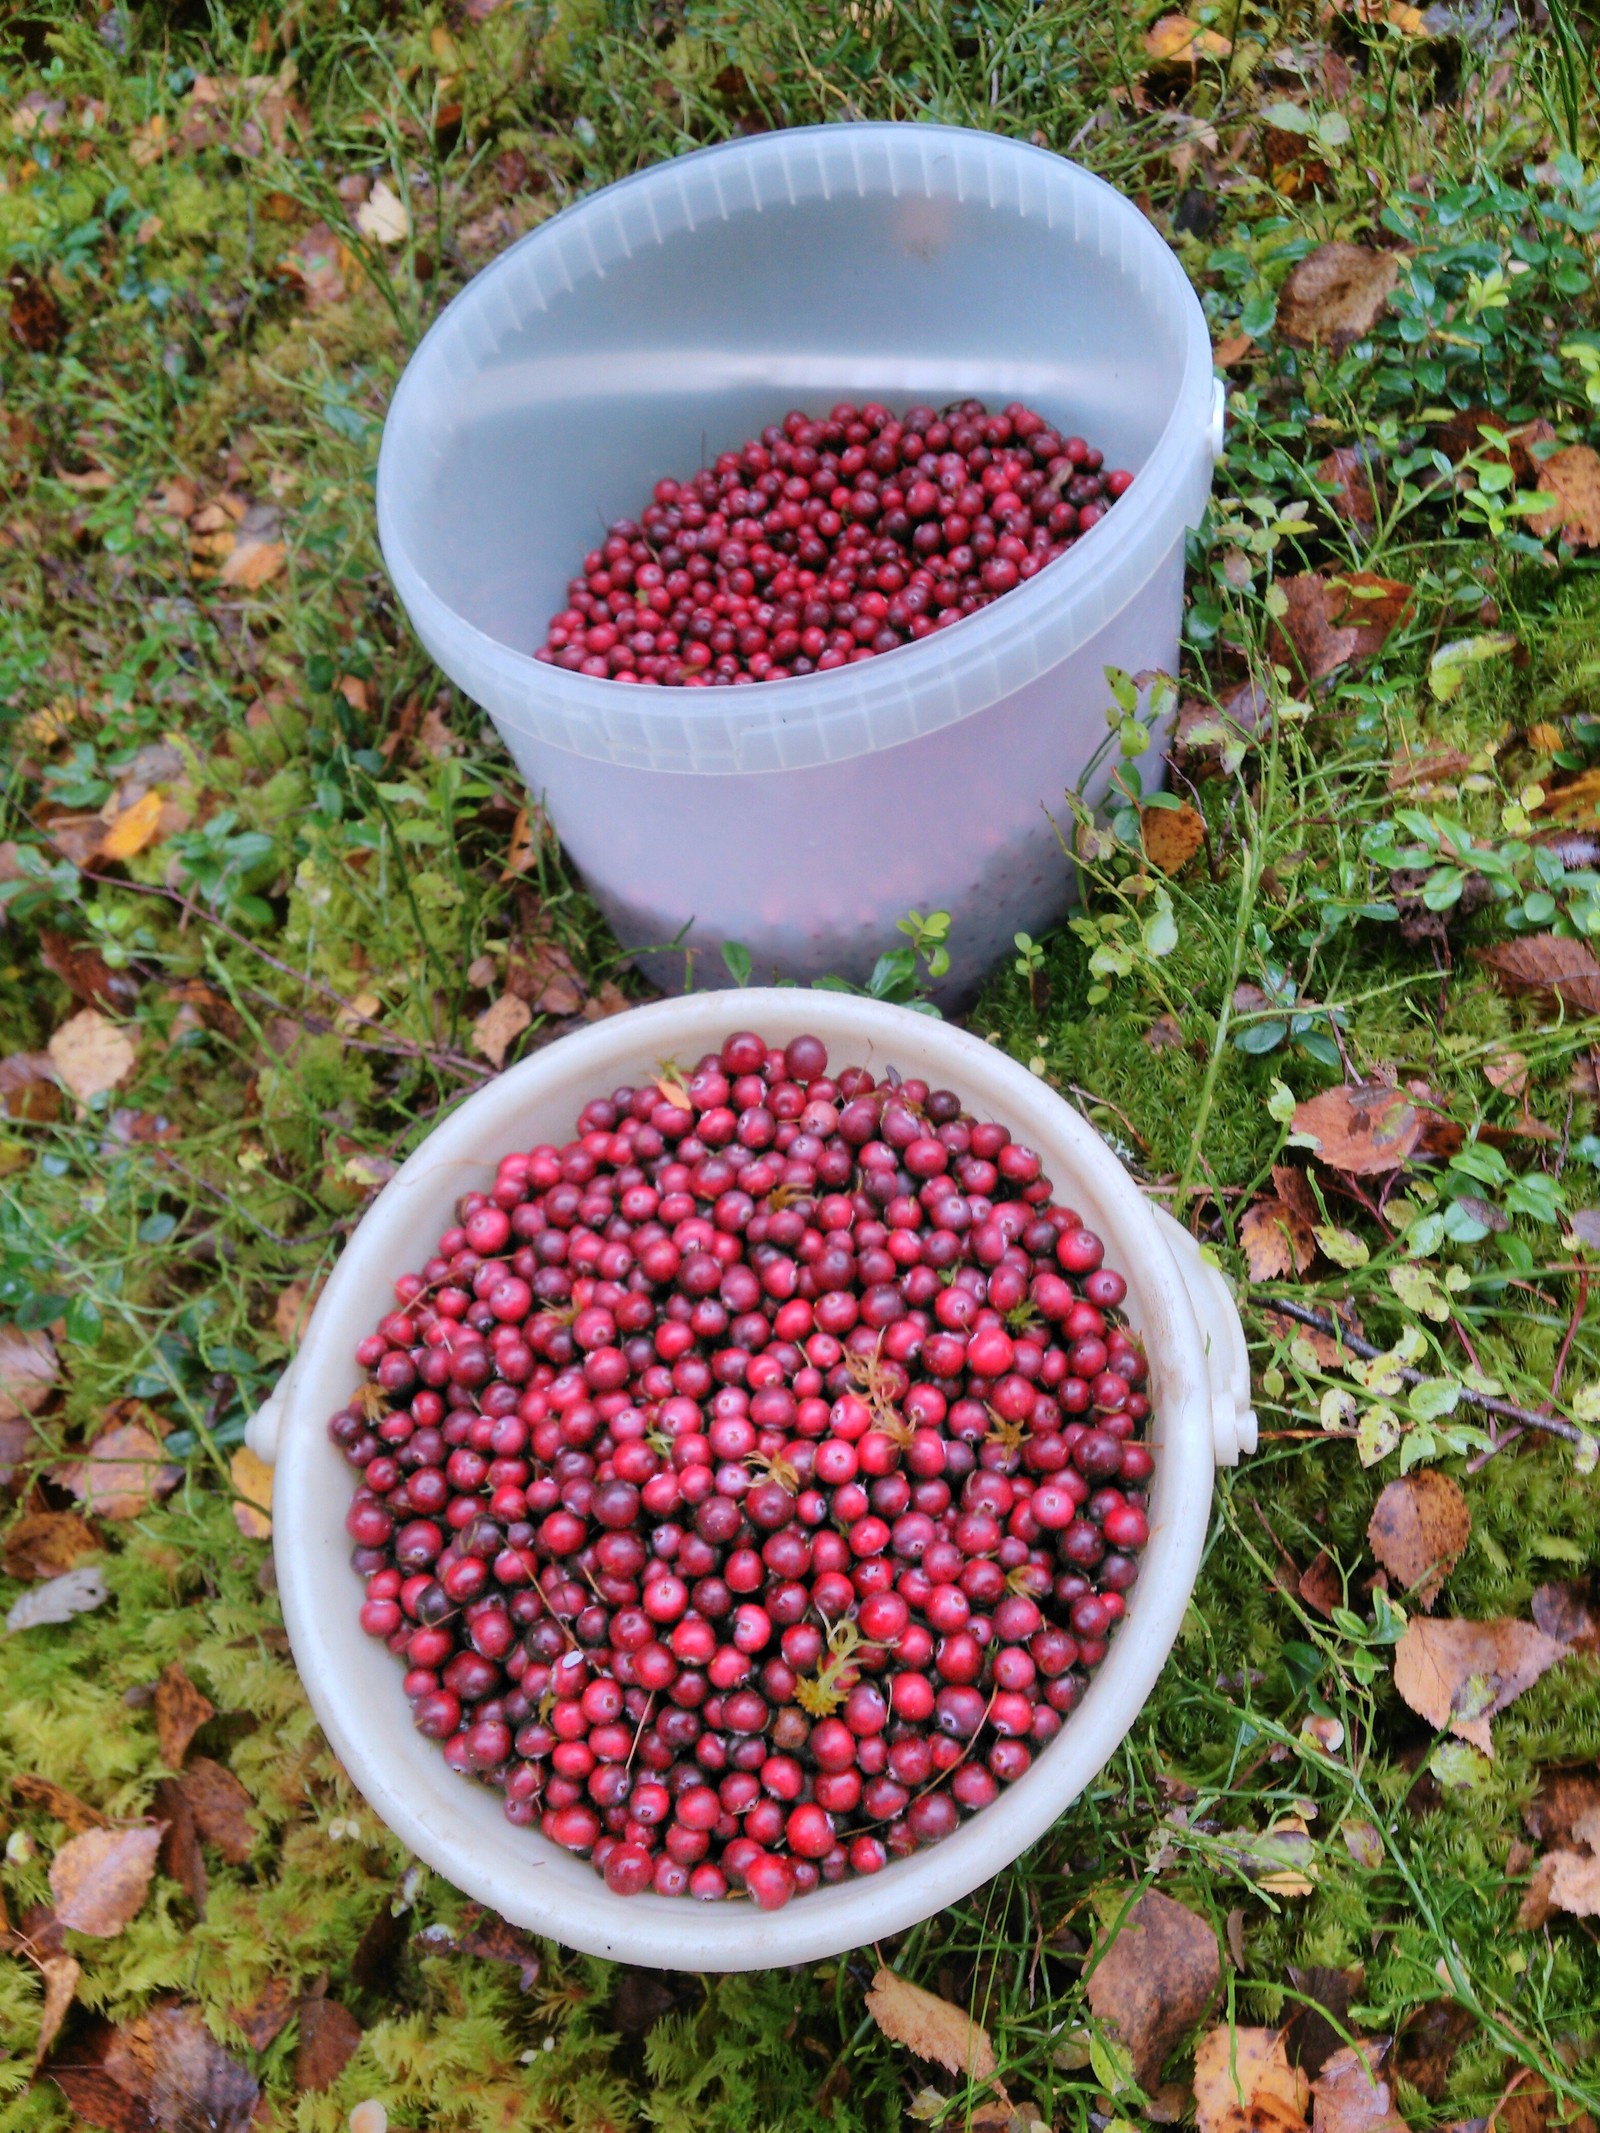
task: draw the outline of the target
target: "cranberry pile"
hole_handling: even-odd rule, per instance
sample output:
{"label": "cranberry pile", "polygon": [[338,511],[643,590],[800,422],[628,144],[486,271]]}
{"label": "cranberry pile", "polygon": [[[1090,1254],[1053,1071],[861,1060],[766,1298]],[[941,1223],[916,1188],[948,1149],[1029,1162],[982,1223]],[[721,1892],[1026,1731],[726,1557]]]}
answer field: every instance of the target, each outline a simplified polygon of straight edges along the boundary
{"label": "cranberry pile", "polygon": [[923,1081],[829,1068],[824,1044],[802,1035],[780,1050],[743,1031],[692,1066],[587,1103],[571,1142],[503,1156],[490,1191],[467,1194],[429,1262],[395,1283],[396,1307],[356,1349],[367,1382],[329,1428],[360,1481],[345,1521],[367,1589],[361,1625],[405,1659],[415,1726],[458,1768],[498,1788],[508,1817],[593,1860],[612,1890],[716,1898],[741,1889],[765,1908],[943,1839],[1053,1740],[1105,1652],[1147,1538],[1146,1361],[1117,1313],[1127,1286],[1076,1214],[1054,1202],[1038,1156]]}
{"label": "cranberry pile", "polygon": [[831,669],[889,651],[952,625],[1037,573],[1093,527],[1134,478],[1128,471],[1103,471],[1103,455],[1078,437],[1064,437],[1019,402],[994,415],[975,399],[940,412],[920,405],[895,418],[884,406],[841,404],[820,420],[795,412],[685,481],[660,480],[640,522],[617,521],[568,586],[568,606],[554,617],[537,658],[570,670],[620,681],[699,686],[767,680]]}

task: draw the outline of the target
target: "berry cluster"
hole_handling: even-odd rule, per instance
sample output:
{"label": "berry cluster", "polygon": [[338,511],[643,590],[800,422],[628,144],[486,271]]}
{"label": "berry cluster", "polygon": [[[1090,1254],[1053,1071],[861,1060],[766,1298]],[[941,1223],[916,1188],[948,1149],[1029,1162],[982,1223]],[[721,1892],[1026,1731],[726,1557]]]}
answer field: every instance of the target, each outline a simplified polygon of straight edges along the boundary
{"label": "berry cluster", "polygon": [[1075,1212],[1056,1204],[1037,1155],[922,1081],[829,1067],[823,1043],[803,1035],[779,1050],[742,1031],[692,1067],[587,1103],[571,1142],[503,1156],[490,1191],[467,1194],[428,1264],[395,1283],[396,1306],[356,1350],[367,1383],[329,1428],[359,1480],[346,1522],[366,1589],[361,1625],[405,1659],[414,1721],[454,1766],[499,1788],[508,1817],[593,1860],[612,1890],[716,1898],[739,1888],[766,1908],[946,1837],[1056,1736],[1106,1649],[1147,1538],[1146,1362],[1118,1313],[1127,1287]]}
{"label": "berry cluster", "polygon": [[795,412],[684,482],[660,480],[640,522],[619,520],[585,560],[536,657],[571,671],[628,682],[699,686],[759,681],[823,671],[878,655],[952,625],[1033,576],[1091,529],[1134,478],[1127,471],[1103,471],[1103,455],[1016,402],[994,415],[975,399],[941,412],[918,405],[896,419],[884,406],[841,404],[820,420]]}

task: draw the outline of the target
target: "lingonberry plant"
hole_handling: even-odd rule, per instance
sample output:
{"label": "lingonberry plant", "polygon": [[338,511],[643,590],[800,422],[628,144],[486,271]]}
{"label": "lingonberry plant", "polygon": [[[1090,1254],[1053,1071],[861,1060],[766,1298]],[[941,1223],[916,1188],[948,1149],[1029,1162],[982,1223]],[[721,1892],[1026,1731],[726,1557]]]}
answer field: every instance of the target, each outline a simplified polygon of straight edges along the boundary
{"label": "lingonberry plant", "polygon": [[570,1143],[505,1154],[488,1191],[467,1194],[430,1260],[395,1283],[395,1306],[356,1349],[366,1383],[328,1428],[360,1480],[347,1517],[366,1630],[404,1660],[414,1722],[453,1766],[499,1789],[508,1817],[593,1860],[613,1891],[717,1898],[741,1890],[765,1908],[939,1841],[1026,1771],[1075,1706],[1123,1611],[1148,1534],[1147,1364],[1120,1311],[1127,1287],[1077,1213],[1055,1201],[1037,1155],[925,1082],[829,1065],[822,1042],[802,1035],[780,1049],[741,1031],[705,1057],[586,1103]]}
{"label": "lingonberry plant", "polygon": [[796,411],[685,481],[660,480],[639,521],[618,520],[568,585],[568,606],[554,617],[537,657],[566,669],[617,681],[700,686],[758,681],[833,669],[882,654],[952,625],[1034,576],[1091,530],[1134,479],[1077,436],[1063,437],[1038,414],[1015,402],[997,414],[968,399],[942,412],[918,405],[897,418],[880,404],[841,404],[820,420]]}

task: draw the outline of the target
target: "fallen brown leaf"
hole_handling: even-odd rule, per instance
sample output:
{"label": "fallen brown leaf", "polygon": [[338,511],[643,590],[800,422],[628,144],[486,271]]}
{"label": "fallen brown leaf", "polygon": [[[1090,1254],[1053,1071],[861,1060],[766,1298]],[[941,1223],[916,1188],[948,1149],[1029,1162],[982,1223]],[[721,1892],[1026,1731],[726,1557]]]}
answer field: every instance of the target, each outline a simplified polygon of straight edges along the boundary
{"label": "fallen brown leaf", "polygon": [[1541,2074],[1513,2062],[1508,2085],[1488,2123],[1488,2133],[1596,2133],[1595,2119],[1588,2112],[1576,2106],[1571,2100],[1558,2098]]}
{"label": "fallen brown leaf", "polygon": [[66,316],[59,301],[44,281],[18,268],[13,268],[6,279],[10,293],[9,330],[14,341],[26,351],[36,354],[52,354],[61,344],[67,332]]}
{"label": "fallen brown leaf", "polygon": [[232,1505],[234,1520],[246,1539],[265,1540],[271,1537],[272,1523],[270,1515],[274,1468],[241,1443],[230,1457],[230,1478],[237,1495]]}
{"label": "fallen brown leaf", "polygon": [[1269,657],[1309,685],[1342,665],[1376,657],[1396,627],[1410,619],[1415,598],[1409,586],[1362,571],[1327,577],[1308,571],[1276,581],[1285,604],[1282,613],[1274,618],[1268,634]]}
{"label": "fallen brown leaf", "polygon": [[106,1827],[106,1818],[95,1809],[50,1779],[31,1773],[17,1773],[10,1781],[12,1796],[27,1805],[38,1808],[65,1826],[71,1833]]}
{"label": "fallen brown leaf", "polygon": [[1316,1157],[1328,1166],[1352,1176],[1378,1175],[1402,1167],[1422,1139],[1424,1122],[1405,1091],[1380,1083],[1333,1087],[1295,1106],[1292,1120],[1293,1132],[1310,1137]]}
{"label": "fallen brown leaf", "polygon": [[181,1665],[175,1660],[164,1669],[157,1683],[154,1696],[154,1717],[162,1762],[171,1770],[179,1770],[195,1734],[215,1713],[215,1706],[190,1680]]}
{"label": "fallen brown leaf", "polygon": [[[1535,812],[1544,820],[1590,827],[1600,818],[1600,769],[1588,769],[1573,779],[1546,791]],[[1579,864],[1590,863],[1586,856]]]}
{"label": "fallen brown leaf", "polygon": [[1479,961],[1511,992],[1537,991],[1554,995],[1564,1006],[1582,1016],[1600,1015],[1600,960],[1586,941],[1541,934],[1513,938],[1475,952]]}
{"label": "fallen brown leaf", "polygon": [[1541,1772],[1538,1792],[1523,1813],[1524,1824],[1538,1843],[1545,1848],[1569,1848],[1574,1844],[1576,1828],[1600,1811],[1600,1768],[1582,1769],[1549,1768]]}
{"label": "fallen brown leaf", "polygon": [[189,1897],[200,1919],[205,1917],[208,1892],[208,1877],[192,1807],[178,1779],[168,1778],[157,1781],[152,1802],[152,1813],[165,1824],[158,1859],[160,1870],[179,1883]]}
{"label": "fallen brown leaf", "polygon": [[1456,1481],[1434,1469],[1419,1469],[1390,1482],[1380,1494],[1368,1525],[1368,1539],[1375,1557],[1424,1608],[1431,1609],[1447,1575],[1466,1548],[1471,1532],[1471,1519],[1465,1497]]}
{"label": "fallen brown leaf", "polygon": [[92,1830],[69,1839],[56,1854],[48,1871],[56,1915],[63,1926],[97,1938],[114,1938],[141,1909],[155,1868],[162,1830],[152,1823]]}
{"label": "fallen brown leaf", "polygon": [[1350,2007],[1363,1988],[1365,1976],[1362,1966],[1346,1969],[1322,1965],[1288,1965],[1288,1978],[1302,2002],[1286,2021],[1285,2042],[1292,2063],[1313,2079],[1338,2051],[1350,2029]]}
{"label": "fallen brown leaf", "polygon": [[1214,1928],[1186,1907],[1156,1890],[1147,1890],[1132,1907],[1113,1938],[1102,1943],[1088,1976],[1087,1995],[1095,2018],[1113,2026],[1130,2053],[1136,2079],[1147,2091],[1155,2086],[1166,2059],[1208,2009],[1221,1982],[1221,1960]]}
{"label": "fallen brown leaf", "polygon": [[1325,1550],[1321,1550],[1300,1577],[1298,1587],[1301,1598],[1325,1618],[1330,1618],[1334,1609],[1344,1604],[1344,1585],[1334,1558]]}
{"label": "fallen brown leaf", "polygon": [[1146,857],[1164,874],[1175,877],[1203,846],[1205,835],[1205,821],[1193,806],[1186,802],[1176,809],[1148,807],[1141,811],[1141,836]]}
{"label": "fallen brown leaf", "polygon": [[532,1011],[526,1002],[508,991],[492,1004],[473,1024],[472,1039],[474,1047],[497,1069],[502,1068],[509,1046],[532,1022]]}
{"label": "fallen brown leaf", "polygon": [[1143,41],[1145,51],[1153,61],[1164,64],[1184,63],[1192,66],[1201,56],[1226,58],[1232,49],[1230,40],[1218,32],[1204,28],[1183,14],[1168,14],[1158,19],[1145,34]]}
{"label": "fallen brown leaf", "polygon": [[1213,359],[1215,368],[1227,370],[1235,367],[1256,351],[1258,345],[1250,336],[1237,332],[1226,336],[1213,347]]}
{"label": "fallen brown leaf", "polygon": [[283,1979],[272,1978],[247,2008],[232,2010],[233,2018],[255,2052],[263,2053],[287,2025],[295,2010],[295,1999],[291,1988]]}
{"label": "fallen brown leaf", "polygon": [[319,221],[301,235],[280,262],[279,272],[300,285],[309,309],[314,311],[344,300],[348,292],[347,269],[350,263],[338,239],[326,223]]}
{"label": "fallen brown leaf", "polygon": [[15,1053],[0,1059],[0,1117],[20,1122],[51,1123],[60,1115],[61,1105],[59,1079],[49,1053]]}
{"label": "fallen brown leaf", "polygon": [[1320,344],[1337,352],[1367,334],[1377,322],[1398,279],[1401,262],[1396,253],[1372,251],[1343,241],[1320,246],[1295,266],[1280,290],[1276,328],[1283,339],[1302,345]]}
{"label": "fallen brown leaf", "polygon": [[1378,2071],[1388,2052],[1387,2043],[1362,2042],[1355,2046],[1343,2046],[1331,2055],[1312,2084],[1314,2133],[1410,2133],[1405,2123],[1393,2106],[1389,2085]]}
{"label": "fallen brown leaf", "polygon": [[1318,483],[1334,492],[1329,502],[1334,513],[1361,532],[1369,532],[1375,528],[1379,499],[1372,452],[1361,446],[1342,446],[1329,453],[1315,466],[1314,473]]}
{"label": "fallen brown leaf", "polygon": [[1575,1583],[1550,1583],[1537,1588],[1532,1597],[1530,1611],[1536,1626],[1574,1652],[1586,1654],[1600,1653],[1600,1606],[1591,1585]]}
{"label": "fallen brown leaf", "polygon": [[44,2070],[65,2094],[79,2116],[114,2133],[230,2133],[250,2133],[260,2093],[257,2080],[214,2041],[197,2009],[169,2002],[119,2029],[101,2020],[71,2042],[70,2057],[54,2055]]}
{"label": "fallen brown leaf", "polygon": [[93,1008],[85,1008],[66,1022],[49,1040],[48,1053],[62,1084],[83,1104],[119,1086],[131,1075],[137,1058],[136,1041],[123,1029]]}
{"label": "fallen brown leaf", "polygon": [[311,1312],[320,1293],[322,1283],[311,1285],[297,1281],[288,1285],[275,1300],[272,1320],[274,1332],[286,1346],[292,1347],[303,1337]]}
{"label": "fallen brown leaf", "polygon": [[1566,1654],[1563,1646],[1530,1624],[1506,1617],[1482,1621],[1451,1619],[1435,1621],[1412,1618],[1395,1648],[1394,1683],[1404,1702],[1436,1728],[1444,1728],[1492,1756],[1493,1750],[1489,1722]]}
{"label": "fallen brown leaf", "polygon": [[519,1971],[519,1989],[525,1994],[530,1991],[542,1972],[542,1954],[536,1941],[529,1935],[492,1912],[471,1913],[456,1940],[457,1951],[478,1959],[508,1963]]}
{"label": "fallen brown leaf", "polygon": [[81,1965],[70,1955],[58,1954],[43,1958],[40,1965],[44,1988],[39,2031],[34,2054],[34,2067],[36,2071],[50,2050],[75,1997],[78,1982],[81,1976]]}
{"label": "fallen brown leaf", "polygon": [[1184,1038],[1181,1026],[1169,1012],[1159,1016],[1144,1032],[1144,1042],[1153,1053],[1183,1046]]}
{"label": "fallen brown leaf", "polygon": [[241,534],[224,558],[218,580],[225,586],[251,591],[260,590],[286,567],[287,547],[283,541]]}
{"label": "fallen brown leaf", "polygon": [[138,1000],[138,983],[129,971],[113,969],[99,949],[51,928],[41,928],[38,937],[42,960],[82,1004],[124,1013],[130,1011]]}
{"label": "fallen brown leaf", "polygon": [[1575,1821],[1571,1833],[1574,1844],[1547,1852],[1537,1865],[1518,1912],[1518,1924],[1526,1929],[1544,1926],[1555,1910],[1580,1918],[1600,1916],[1600,1807],[1592,1807]]}
{"label": "fallen brown leaf", "polygon": [[1384,1862],[1385,1852],[1381,1836],[1375,1826],[1367,1821],[1357,1819],[1344,1822],[1341,1826],[1340,1835],[1353,1862],[1364,1870],[1373,1871]]}
{"label": "fallen brown leaf", "polygon": [[1557,502],[1551,509],[1527,520],[1531,529],[1543,539],[1559,528],[1564,543],[1575,549],[1600,548],[1600,455],[1589,445],[1576,445],[1557,452],[1535,465],[1538,490],[1555,495]]}
{"label": "fallen brown leaf", "polygon": [[993,2081],[998,2066],[988,2033],[969,2013],[880,1965],[866,1996],[867,2008],[877,2026],[890,2041],[904,2045],[918,2057],[939,2064],[948,2072],[981,2082]]}
{"label": "fallen brown leaf", "polygon": [[1195,2114],[1199,2133],[1304,2133],[1310,2088],[1303,2073],[1290,2065],[1281,2031],[1223,2026],[1210,2030],[1197,2047],[1195,2067]]}
{"label": "fallen brown leaf", "polygon": [[245,1787],[231,1770],[207,1757],[196,1756],[183,1772],[180,1781],[202,1839],[216,1846],[228,1863],[238,1865],[246,1863],[252,1854],[256,1839],[247,1817],[253,1803]]}
{"label": "fallen brown leaf", "polygon": [[96,1552],[101,1544],[88,1524],[76,1513],[45,1511],[26,1513],[7,1531],[0,1552],[0,1566],[9,1577],[24,1581],[53,1578],[72,1568],[82,1557]]}
{"label": "fallen brown leaf", "polygon": [[1251,1281],[1264,1282],[1306,1271],[1317,1254],[1312,1226],[1299,1211],[1277,1196],[1265,1196],[1246,1209],[1239,1222],[1239,1235]]}
{"label": "fallen brown leaf", "polygon": [[1448,2087],[1450,2071],[1459,2048],[1476,2027],[1471,2012],[1452,2000],[1424,2002],[1406,2021],[1397,2038],[1392,2063],[1396,2075],[1433,2102],[1439,2102]]}
{"label": "fallen brown leaf", "polygon": [[508,958],[505,975],[505,990],[528,1004],[534,1012],[560,1017],[575,1015],[584,1001],[584,985],[570,956],[550,940],[535,940],[515,944]]}
{"label": "fallen brown leaf", "polygon": [[82,1458],[60,1468],[54,1478],[83,1503],[89,1515],[122,1521],[138,1516],[177,1487],[182,1478],[183,1468],[162,1462],[160,1441],[142,1421],[123,1421],[104,1430]]}
{"label": "fallen brown leaf", "polygon": [[41,1329],[26,1330],[12,1325],[0,1325],[0,1421],[15,1421],[36,1413],[47,1399],[59,1376],[59,1365],[54,1345],[48,1333]]}
{"label": "fallen brown leaf", "polygon": [[361,2044],[363,2031],[353,2015],[338,2001],[325,1998],[308,1998],[298,2002],[299,2033],[293,2058],[292,2077],[295,2089],[300,2092],[319,2092],[332,2086]]}

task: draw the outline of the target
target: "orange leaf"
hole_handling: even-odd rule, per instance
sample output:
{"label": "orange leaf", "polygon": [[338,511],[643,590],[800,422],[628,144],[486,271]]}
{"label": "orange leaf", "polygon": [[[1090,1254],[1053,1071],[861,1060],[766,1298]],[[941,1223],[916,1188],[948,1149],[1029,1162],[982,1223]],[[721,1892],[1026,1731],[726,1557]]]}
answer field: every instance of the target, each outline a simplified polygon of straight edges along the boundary
{"label": "orange leaf", "polygon": [[1381,1083],[1332,1088],[1295,1106],[1292,1122],[1294,1133],[1308,1137],[1318,1158],[1330,1167],[1352,1176],[1377,1175],[1402,1167],[1423,1137],[1424,1122],[1405,1092]]}
{"label": "orange leaf", "polygon": [[286,544],[279,540],[258,540],[247,536],[238,540],[224,561],[219,575],[221,584],[250,591],[258,590],[284,569],[287,557]]}
{"label": "orange leaf", "polygon": [[1405,1475],[1387,1485],[1380,1495],[1369,1522],[1368,1539],[1376,1559],[1426,1608],[1431,1608],[1446,1577],[1466,1547],[1472,1531],[1468,1504],[1457,1482],[1436,1470],[1424,1469]]}
{"label": "orange leaf", "polygon": [[1436,1728],[1443,1728],[1493,1755],[1489,1721],[1566,1654],[1566,1647],[1529,1623],[1509,1618],[1480,1621],[1453,1619],[1436,1621],[1413,1617],[1395,1649],[1394,1684],[1407,1704]]}
{"label": "orange leaf", "polygon": [[153,841],[158,831],[164,804],[163,794],[153,788],[114,816],[100,845],[101,857],[112,860],[124,860],[137,854]]}
{"label": "orange leaf", "polygon": [[1186,802],[1176,809],[1149,807],[1141,810],[1141,835],[1146,856],[1165,875],[1174,876],[1187,865],[1204,843],[1205,825],[1203,818],[1193,806]]}

